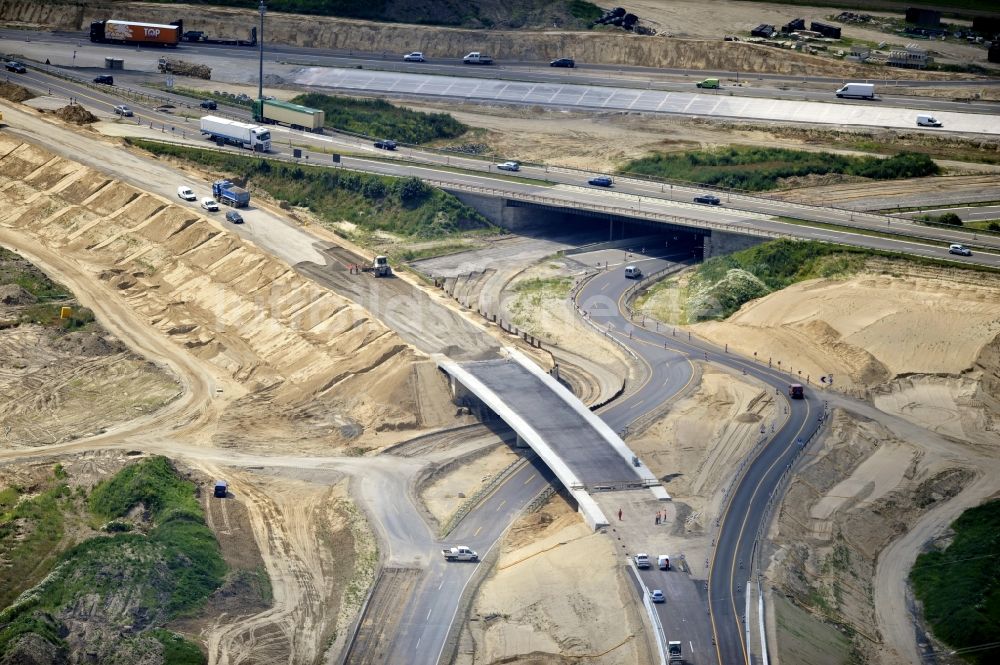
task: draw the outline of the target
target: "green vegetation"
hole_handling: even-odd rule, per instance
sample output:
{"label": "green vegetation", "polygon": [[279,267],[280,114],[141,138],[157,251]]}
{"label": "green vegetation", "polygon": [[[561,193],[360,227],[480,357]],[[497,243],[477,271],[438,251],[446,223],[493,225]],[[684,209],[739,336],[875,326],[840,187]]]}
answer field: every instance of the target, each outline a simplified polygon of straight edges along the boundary
{"label": "green vegetation", "polygon": [[40,303],[26,307],[19,312],[19,319],[21,323],[31,323],[44,326],[61,328],[66,331],[78,331],[86,329],[96,321],[93,312],[87,308],[76,306],[72,306],[70,316],[64,319],[60,318],[62,305],[55,303]]}
{"label": "green vegetation", "polygon": [[699,266],[689,283],[689,295],[686,305],[688,320],[724,319],[736,311],[746,302],[807,279],[854,274],[861,270],[870,253],[864,250],[807,241],[796,241],[783,239],[762,244],[746,250],[709,259]]}
{"label": "green vegetation", "polygon": [[421,144],[437,139],[451,139],[463,135],[469,128],[446,113],[425,113],[396,106],[382,99],[366,99],[311,93],[297,96],[291,102],[312,108],[321,109],[325,112],[325,127],[376,138],[388,138],[402,143]]}
{"label": "green vegetation", "polygon": [[63,300],[71,297],[65,287],[53,281],[39,269],[16,253],[0,247],[0,285],[17,284],[33,295],[40,302]]}
{"label": "green vegetation", "polygon": [[[38,584],[0,613],[0,660],[21,635],[32,632],[60,648],[66,646],[58,636],[64,629],[64,622],[76,612],[85,597],[103,607],[99,622],[117,635],[126,624],[136,633],[163,625],[167,620],[194,612],[222,582],[226,567],[214,536],[205,523],[193,483],[182,478],[165,457],[153,457],[130,466],[95,487],[86,503],[95,519],[112,521],[105,530],[113,534],[87,539],[63,552],[51,572]],[[67,509],[58,502],[68,502],[74,496],[64,484],[16,505],[4,526],[11,524],[17,515],[28,514],[36,525],[32,531],[47,542],[45,549],[34,545],[30,566],[40,565],[38,553],[54,552],[61,537],[61,521]],[[202,663],[193,656],[198,647],[159,633],[151,635],[165,644],[171,663]],[[111,663],[134,643],[132,639],[102,643],[100,659]],[[0,528],[0,543],[7,545],[18,538]],[[25,578],[38,579],[37,571],[24,570]],[[124,522],[131,531],[118,528]]]}
{"label": "green vegetation", "polygon": [[916,221],[926,222],[932,224],[937,224],[953,226],[963,226],[963,223],[960,217],[954,213],[946,213],[939,215],[932,215],[928,214],[917,216]]}
{"label": "green vegetation", "polygon": [[496,231],[484,217],[449,194],[431,187],[416,178],[399,178],[351,172],[339,169],[291,164],[266,159],[158,143],[139,139],[130,139],[131,143],[157,155],[175,157],[223,172],[265,191],[273,197],[294,206],[304,206],[323,221],[333,224],[345,221],[355,224],[361,231],[356,239],[364,241],[367,233],[386,232],[412,239],[433,239],[471,232]]}
{"label": "green vegetation", "polygon": [[714,150],[704,150],[675,153],[658,153],[630,162],[620,169],[622,173],[643,175],[666,179],[679,180],[747,191],[762,191],[778,188],[782,178],[829,174],[843,174],[880,180],[919,177],[936,174],[940,168],[927,155],[919,153],[901,153],[889,158],[847,156],[825,152],[815,152],[778,148],[766,148],[733,146]]}
{"label": "green vegetation", "polygon": [[0,558],[10,563],[0,568],[0,607],[7,607],[26,586],[26,581],[41,578],[55,565],[57,548],[64,535],[64,511],[73,510],[71,493],[65,484],[61,483],[30,497],[22,497],[18,488],[10,487],[0,492]]}
{"label": "green vegetation", "polygon": [[958,651],[969,662],[983,664],[1000,661],[1000,645],[996,644],[1000,631],[1000,500],[995,500],[966,511],[951,525],[955,538],[946,549],[928,552],[919,556],[909,576],[917,596],[923,604],[924,614],[936,636]]}
{"label": "green vegetation", "polygon": [[568,7],[570,14],[576,18],[591,24],[603,15],[603,10],[593,3],[582,0],[569,0]]}
{"label": "green vegetation", "polygon": [[164,665],[203,665],[207,663],[207,659],[198,646],[175,633],[164,629],[153,629],[148,632],[164,646]]}

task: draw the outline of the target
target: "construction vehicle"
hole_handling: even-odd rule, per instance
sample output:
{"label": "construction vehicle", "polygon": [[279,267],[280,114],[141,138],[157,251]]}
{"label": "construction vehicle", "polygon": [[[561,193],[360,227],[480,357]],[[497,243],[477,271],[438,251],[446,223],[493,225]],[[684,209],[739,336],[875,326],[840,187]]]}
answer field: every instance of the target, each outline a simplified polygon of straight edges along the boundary
{"label": "construction vehicle", "polygon": [[162,73],[170,73],[185,76],[189,76],[203,79],[210,80],[211,76],[211,68],[205,65],[166,58],[160,58],[158,61],[158,71]]}
{"label": "construction vehicle", "polygon": [[129,21],[109,20],[93,21],[90,26],[90,42],[105,43],[155,45],[174,47],[180,42],[183,29],[183,21],[177,21],[170,24],[158,24]]}
{"label": "construction vehicle", "polygon": [[379,255],[375,257],[370,266],[363,268],[363,271],[372,273],[376,277],[385,277],[391,275],[391,269],[389,265],[387,257]]}
{"label": "construction vehicle", "polygon": [[682,643],[679,641],[668,641],[668,663],[672,665],[682,665],[684,662],[682,654]]}
{"label": "construction vehicle", "polygon": [[474,562],[478,561],[478,553],[466,546],[457,546],[444,549],[442,551],[444,558],[449,561],[467,561]]}
{"label": "construction vehicle", "polygon": [[233,207],[246,207],[249,203],[250,195],[247,190],[237,186],[229,180],[224,179],[213,182],[212,187],[213,196],[221,203]]}

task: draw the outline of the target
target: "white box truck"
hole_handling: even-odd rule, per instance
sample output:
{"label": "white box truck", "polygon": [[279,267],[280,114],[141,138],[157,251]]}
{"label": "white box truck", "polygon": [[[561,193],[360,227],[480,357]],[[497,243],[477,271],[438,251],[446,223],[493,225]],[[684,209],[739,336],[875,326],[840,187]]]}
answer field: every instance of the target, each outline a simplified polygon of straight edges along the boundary
{"label": "white box truck", "polygon": [[213,116],[203,116],[200,122],[200,130],[202,134],[207,135],[210,139],[218,142],[229,143],[260,152],[269,152],[271,147],[270,135],[269,130],[263,127]]}
{"label": "white box truck", "polygon": [[842,98],[875,99],[875,88],[874,84],[858,83],[847,83],[835,92],[838,98]]}

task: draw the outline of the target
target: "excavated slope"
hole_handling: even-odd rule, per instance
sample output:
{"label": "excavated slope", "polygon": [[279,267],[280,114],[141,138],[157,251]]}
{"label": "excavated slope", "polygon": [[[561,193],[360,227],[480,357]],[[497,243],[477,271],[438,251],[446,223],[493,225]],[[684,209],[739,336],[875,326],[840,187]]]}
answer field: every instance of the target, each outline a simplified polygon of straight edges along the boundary
{"label": "excavated slope", "polygon": [[114,286],[122,298],[158,330],[242,385],[249,393],[227,409],[214,440],[224,445],[288,441],[357,445],[379,431],[439,425],[446,397],[443,381],[426,360],[362,308],[304,278],[284,264],[197,213],[12,137],[0,135],[0,223],[30,236],[85,266],[96,278]]}

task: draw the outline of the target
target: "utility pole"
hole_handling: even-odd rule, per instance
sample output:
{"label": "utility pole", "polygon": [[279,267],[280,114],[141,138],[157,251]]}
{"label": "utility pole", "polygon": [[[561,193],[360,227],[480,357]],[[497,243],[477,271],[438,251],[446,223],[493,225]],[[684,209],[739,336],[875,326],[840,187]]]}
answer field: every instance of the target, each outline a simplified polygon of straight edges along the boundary
{"label": "utility pole", "polygon": [[260,0],[259,10],[260,12],[260,23],[259,46],[259,75],[258,102],[263,99],[262,87],[263,89],[263,60],[264,38],[264,19],[266,8],[264,0]]}

